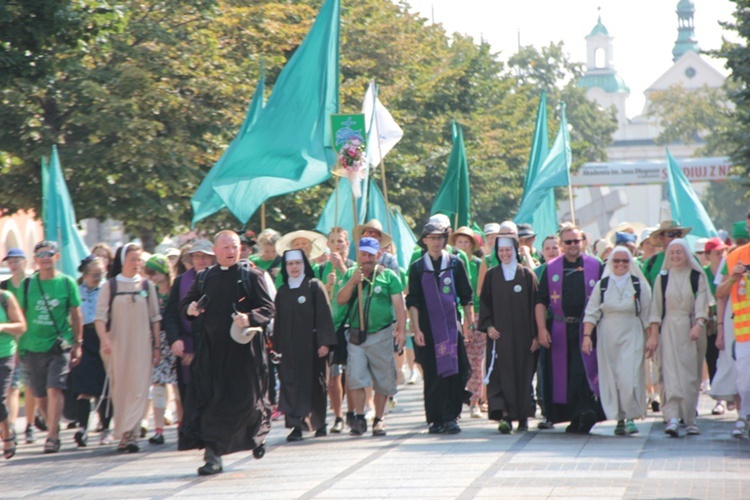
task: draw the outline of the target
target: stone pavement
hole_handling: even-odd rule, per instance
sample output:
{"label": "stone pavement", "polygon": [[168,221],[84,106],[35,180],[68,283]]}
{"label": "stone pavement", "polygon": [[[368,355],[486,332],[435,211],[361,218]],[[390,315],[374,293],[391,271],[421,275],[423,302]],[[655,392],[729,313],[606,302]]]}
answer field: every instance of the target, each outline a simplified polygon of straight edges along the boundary
{"label": "stone pavement", "polygon": [[58,455],[42,455],[43,433],[37,433],[38,441],[32,445],[20,444],[17,456],[0,464],[0,498],[46,497],[53,498],[123,498],[220,497],[231,496],[268,499],[310,498],[504,498],[701,498],[750,499],[750,439],[732,439],[729,434],[735,415],[733,411],[722,417],[710,416],[711,400],[702,395],[699,422],[703,435],[676,439],[666,437],[659,413],[637,423],[641,433],[628,437],[613,436],[614,422],[599,423],[590,436],[565,435],[563,424],[550,431],[535,431],[536,421],[532,421],[532,432],[500,436],[493,421],[470,419],[466,410],[462,423],[463,433],[453,436],[427,435],[422,412],[421,385],[402,387],[395,410],[387,417],[388,434],[385,438],[338,436],[306,439],[301,443],[286,444],[283,424],[277,421],[268,439],[268,451],[262,460],[255,460],[249,452],[225,456],[224,474],[200,479],[194,471],[202,462],[200,452],[176,452],[176,428],[167,429],[167,445],[159,447],[143,442],[140,454],[119,455],[113,446],[99,447],[97,434],[92,434],[88,448],[76,449],[72,430],[63,432],[63,449]]}

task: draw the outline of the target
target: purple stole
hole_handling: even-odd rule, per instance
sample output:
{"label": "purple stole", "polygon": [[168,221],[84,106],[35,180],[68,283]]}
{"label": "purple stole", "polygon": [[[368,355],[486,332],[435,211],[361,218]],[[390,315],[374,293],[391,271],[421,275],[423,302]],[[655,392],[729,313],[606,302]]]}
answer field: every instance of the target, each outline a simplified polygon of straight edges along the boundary
{"label": "purple stole", "polygon": [[[456,308],[456,302],[453,271],[450,265],[450,255],[443,251],[440,269],[434,271],[431,259],[428,253],[423,255],[424,269],[421,279],[422,287],[435,350],[437,374],[444,378],[458,374],[458,354],[457,350],[458,334]],[[435,279],[436,274],[440,280]]]}
{"label": "purple stole", "polygon": [[[564,256],[561,255],[548,263],[546,269],[550,295],[550,307],[553,317],[551,336],[552,344],[550,349],[552,362],[553,388],[553,404],[567,404],[567,324],[554,318],[565,317],[562,306],[563,268]],[[588,300],[596,283],[599,279],[599,260],[583,254],[583,270],[586,298]],[[594,348],[590,355],[581,354],[589,386],[593,393],[599,396],[598,371],[596,352]],[[579,349],[582,341],[583,325],[582,317],[579,327]]]}
{"label": "purple stole", "polygon": [[[196,278],[196,272],[193,268],[182,275],[180,282],[179,295],[180,302],[187,294]],[[192,335],[188,334],[180,336],[184,346],[184,354],[194,354],[194,343]],[[183,315],[180,319],[183,330],[183,332],[191,332],[192,328],[192,324]],[[184,365],[180,364],[180,369],[182,370],[183,380],[188,381],[190,365]]]}

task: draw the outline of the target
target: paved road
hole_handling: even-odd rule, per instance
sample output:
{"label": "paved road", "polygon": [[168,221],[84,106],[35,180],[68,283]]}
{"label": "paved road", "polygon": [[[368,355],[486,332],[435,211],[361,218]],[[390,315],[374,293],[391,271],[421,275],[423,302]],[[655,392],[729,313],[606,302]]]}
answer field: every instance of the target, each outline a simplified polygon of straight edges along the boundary
{"label": "paved road", "polygon": [[538,431],[502,436],[491,421],[463,418],[463,433],[453,436],[429,436],[422,420],[421,386],[403,386],[396,409],[388,417],[388,434],[385,438],[338,436],[309,438],[299,443],[285,444],[286,430],[276,424],[269,437],[267,455],[256,461],[249,452],[225,456],[225,473],[208,478],[199,478],[194,471],[202,463],[200,453],[175,451],[176,428],[167,429],[168,445],[158,447],[144,443],[141,454],[117,455],[114,446],[99,447],[96,434],[90,438],[96,444],[76,450],[72,431],[63,432],[63,449],[58,455],[42,455],[42,438],[34,445],[21,444],[16,458],[0,463],[0,498],[44,497],[61,498],[151,498],[236,496],[269,499],[296,498],[525,498],[703,498],[750,499],[750,439],[737,440],[728,436],[735,416],[710,417],[711,401],[702,395],[699,423],[703,432],[702,436],[675,439],[664,436],[660,414],[639,422],[640,434],[628,437],[613,436],[614,424],[610,422],[597,425],[590,436],[565,435],[563,426],[551,431]]}

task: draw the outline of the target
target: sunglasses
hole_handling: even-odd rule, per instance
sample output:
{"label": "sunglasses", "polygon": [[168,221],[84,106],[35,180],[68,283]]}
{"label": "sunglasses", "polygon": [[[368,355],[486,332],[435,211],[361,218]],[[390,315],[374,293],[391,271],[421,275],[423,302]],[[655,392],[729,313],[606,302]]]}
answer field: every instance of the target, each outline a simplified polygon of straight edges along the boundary
{"label": "sunglasses", "polygon": [[55,251],[41,251],[43,252],[38,252],[34,255],[38,258],[43,258],[52,257],[57,254],[56,253]]}
{"label": "sunglasses", "polygon": [[563,240],[563,244],[564,243],[567,245],[580,244],[582,240],[580,239],[572,239],[568,240]]}
{"label": "sunglasses", "polygon": [[669,231],[664,233],[667,237],[674,238],[678,238],[682,236],[682,232],[680,231]]}
{"label": "sunglasses", "polygon": [[612,263],[615,264],[629,264],[629,259],[612,259]]}

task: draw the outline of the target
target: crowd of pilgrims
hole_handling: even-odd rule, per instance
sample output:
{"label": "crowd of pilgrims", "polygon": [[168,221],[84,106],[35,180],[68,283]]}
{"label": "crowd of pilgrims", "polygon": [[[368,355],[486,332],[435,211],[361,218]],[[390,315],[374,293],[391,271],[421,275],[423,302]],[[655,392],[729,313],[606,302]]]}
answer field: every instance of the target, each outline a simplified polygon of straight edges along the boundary
{"label": "crowd of pilgrims", "polygon": [[[30,263],[21,249],[11,249],[3,260],[12,276],[0,286],[0,425],[5,459],[14,456],[18,442],[34,443],[34,427],[47,431],[44,453],[60,451],[60,421],[69,422],[77,447],[91,446],[90,433],[99,432],[99,445],[116,444],[118,452],[137,452],[153,417],[149,445],[164,445],[164,426],[178,424],[179,450],[206,449],[199,475],[222,472],[221,455],[248,449],[261,458],[271,421],[284,420],[289,441],[335,434],[386,436],[385,416],[395,404],[399,385],[423,382],[425,420],[430,434],[458,434],[464,407],[470,418],[495,420],[500,434],[527,431],[532,417],[540,430],[566,422],[565,433],[588,434],[596,423],[613,419],[618,437],[638,433],[636,422],[650,412],[662,414],[667,436],[699,435],[697,404],[702,391],[717,401],[711,413],[738,412],[730,435],[745,438],[749,429],[743,403],[750,395],[750,302],[746,294],[750,260],[750,213],[728,233],[689,245],[685,238],[691,229],[671,220],[652,228],[625,222],[597,241],[570,223],[562,223],[557,234],[546,236],[537,252],[535,231],[529,224],[487,223],[481,232],[465,226],[452,230],[446,216],[434,215],[422,229],[408,269],[399,268],[391,236],[376,219],[356,227],[352,235],[337,226],[326,236],[305,229],[282,235],[270,228],[260,233],[223,231],[215,237],[149,256],[138,243],[127,243],[113,253],[106,244],[98,244],[80,264],[78,282],[54,269],[59,255],[55,242],[40,241]],[[15,434],[21,388],[25,391],[26,429]]]}

